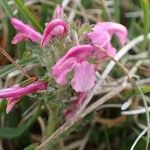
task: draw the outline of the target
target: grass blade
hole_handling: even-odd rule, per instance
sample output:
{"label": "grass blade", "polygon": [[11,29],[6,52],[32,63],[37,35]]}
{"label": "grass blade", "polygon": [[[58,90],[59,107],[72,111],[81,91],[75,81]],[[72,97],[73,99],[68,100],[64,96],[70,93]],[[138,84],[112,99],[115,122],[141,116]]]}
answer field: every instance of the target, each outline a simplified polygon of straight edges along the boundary
{"label": "grass blade", "polygon": [[27,8],[21,0],[15,0],[15,2],[17,6],[17,7],[27,20],[29,20],[32,24],[32,25],[36,27],[39,32],[42,32],[43,30],[43,28],[41,26],[36,20],[33,16],[29,9]]}
{"label": "grass blade", "polygon": [[150,8],[150,4],[149,0],[141,0],[140,3],[141,1],[141,5],[143,10],[144,18],[143,17],[144,21],[143,23],[144,27],[144,40],[142,49],[145,50],[146,47],[148,43],[147,34],[149,33],[150,29],[150,10],[149,12]]}
{"label": "grass blade", "polygon": [[[8,65],[2,69],[0,71],[0,78],[1,78],[14,71],[15,69],[16,71],[16,67],[12,64],[11,64],[9,65]],[[22,68],[23,67],[27,65],[32,63],[36,63],[37,61],[35,57],[33,57],[31,58],[19,61],[18,62],[19,66],[20,64]]]}

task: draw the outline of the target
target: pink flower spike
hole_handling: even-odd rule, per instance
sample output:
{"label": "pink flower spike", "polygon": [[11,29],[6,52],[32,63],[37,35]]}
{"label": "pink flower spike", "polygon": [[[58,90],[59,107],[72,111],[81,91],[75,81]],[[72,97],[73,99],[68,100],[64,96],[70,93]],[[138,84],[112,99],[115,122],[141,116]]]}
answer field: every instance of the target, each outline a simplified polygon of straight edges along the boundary
{"label": "pink flower spike", "polygon": [[95,65],[93,64],[89,64],[88,62],[84,61],[82,62],[77,64],[75,68],[74,75],[74,76],[71,83],[73,88],[76,92],[86,92],[90,90],[94,85],[96,80],[95,71]]}
{"label": "pink flower spike", "polygon": [[33,93],[38,91],[47,89],[47,83],[44,81],[38,81],[36,82],[31,84],[24,87],[12,87],[5,89],[0,90],[0,98],[8,98],[12,97],[10,98],[16,97],[20,97],[28,94]]}
{"label": "pink flower spike", "polygon": [[66,22],[61,19],[55,19],[53,20],[47,24],[46,28],[45,28],[41,43],[41,47],[43,47],[47,45],[53,38],[58,37],[64,37],[68,32],[68,26]]}
{"label": "pink flower spike", "polygon": [[39,41],[41,38],[42,37],[40,33],[36,31],[31,27],[29,25],[25,24],[21,21],[15,18],[12,18],[11,21],[11,23],[13,26],[18,32],[17,34],[12,41],[13,44],[16,44],[27,39],[29,39],[36,43],[39,42]]}
{"label": "pink flower spike", "polygon": [[59,5],[57,5],[55,11],[54,9],[53,19],[60,18],[62,16],[63,12],[63,8]]}

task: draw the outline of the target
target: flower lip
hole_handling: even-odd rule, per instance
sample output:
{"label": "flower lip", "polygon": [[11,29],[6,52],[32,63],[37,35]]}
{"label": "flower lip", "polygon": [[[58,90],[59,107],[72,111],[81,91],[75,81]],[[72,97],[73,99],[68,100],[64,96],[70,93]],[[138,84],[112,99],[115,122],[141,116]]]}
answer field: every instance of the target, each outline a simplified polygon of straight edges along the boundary
{"label": "flower lip", "polygon": [[47,45],[49,41],[50,42],[54,37],[58,37],[61,36],[61,37],[65,36],[68,32],[68,27],[67,23],[63,20],[58,18],[56,19],[55,19],[48,23],[44,31],[44,32],[41,43],[41,47],[43,47]]}
{"label": "flower lip", "polygon": [[19,19],[13,18],[11,19],[11,23],[13,26],[18,32],[17,34],[12,41],[13,45],[14,44],[20,43],[19,42],[27,39],[31,39],[33,42],[37,42],[41,39],[42,35],[30,26],[26,24],[25,24],[21,21]]}
{"label": "flower lip", "polygon": [[71,84],[73,88],[76,92],[87,92],[91,89],[92,89],[94,85],[96,80],[95,71],[95,65],[93,64],[88,63],[87,61],[82,61],[84,62],[78,63],[76,64],[74,72],[74,76],[71,82]]}

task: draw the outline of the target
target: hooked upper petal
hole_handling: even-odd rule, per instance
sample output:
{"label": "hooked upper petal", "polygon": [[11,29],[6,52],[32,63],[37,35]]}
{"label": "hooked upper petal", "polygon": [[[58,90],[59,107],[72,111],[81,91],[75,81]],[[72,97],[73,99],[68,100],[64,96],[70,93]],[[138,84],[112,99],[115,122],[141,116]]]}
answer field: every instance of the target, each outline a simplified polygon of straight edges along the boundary
{"label": "hooked upper petal", "polygon": [[127,40],[127,36],[128,32],[125,26],[122,25],[118,23],[112,22],[100,22],[96,24],[95,27],[97,29],[101,28],[101,29],[106,31],[117,36],[117,38],[118,38],[121,45],[125,44],[126,40]]}
{"label": "hooked upper petal", "polygon": [[90,90],[91,90],[91,89],[94,85],[96,80],[95,71],[95,65],[93,64],[89,64],[88,62],[84,61],[83,62],[76,64],[76,66],[74,70],[74,76],[72,80],[72,84],[71,82],[73,89],[77,92],[86,92]]}
{"label": "hooked upper petal", "polygon": [[66,36],[64,35],[68,33],[68,27],[67,23],[63,20],[58,18],[59,19],[55,19],[48,23],[44,31],[43,38],[42,36],[41,46],[43,47],[47,45],[49,41],[50,42],[54,37],[64,36]]}
{"label": "hooked upper petal", "polygon": [[88,57],[92,55],[93,51],[93,46],[89,44],[85,44],[87,45],[79,45],[75,46],[68,50],[68,51],[61,59],[60,58],[58,62],[61,63],[66,60],[72,58],[76,59],[77,61],[86,60],[87,58]]}
{"label": "hooked upper petal", "polygon": [[97,44],[103,46],[101,47],[105,46],[109,41],[110,43],[111,38],[110,34],[104,30],[100,28],[96,28],[94,27],[91,32],[87,33],[86,38],[90,39],[93,44]]}

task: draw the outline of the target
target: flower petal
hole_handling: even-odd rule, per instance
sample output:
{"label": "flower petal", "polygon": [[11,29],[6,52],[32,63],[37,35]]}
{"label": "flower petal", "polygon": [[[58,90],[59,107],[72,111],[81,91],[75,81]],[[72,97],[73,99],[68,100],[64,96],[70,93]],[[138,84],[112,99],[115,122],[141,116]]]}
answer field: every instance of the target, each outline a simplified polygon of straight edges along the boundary
{"label": "flower petal", "polygon": [[29,38],[27,34],[19,33],[18,32],[11,42],[12,44],[16,44],[22,41],[24,41],[28,39]]}
{"label": "flower petal", "polygon": [[52,67],[52,75],[58,84],[63,85],[65,85],[67,83],[66,76],[74,67],[76,63],[76,60],[73,58],[69,58],[71,59],[68,59],[62,63],[58,63]]}
{"label": "flower petal", "polygon": [[78,98],[77,99],[72,102],[74,103],[71,103],[71,107],[70,105],[69,110],[68,108],[65,112],[65,118],[66,120],[70,120],[74,118],[75,118],[76,114],[76,112],[83,103],[87,95],[87,92],[82,92],[84,93],[79,93]]}
{"label": "flower petal", "polygon": [[47,45],[49,41],[50,42],[54,37],[65,36],[68,32],[68,26],[66,22],[61,19],[55,19],[53,20],[47,24],[46,28],[45,28],[41,43],[41,47],[43,47]]}
{"label": "flower petal", "polygon": [[106,31],[112,34],[116,35],[119,40],[121,45],[125,44],[125,43],[127,39],[127,32],[128,34],[126,27],[118,23],[112,22],[101,22],[97,24],[96,23],[95,28],[101,28],[101,29]]}
{"label": "flower petal", "polygon": [[87,34],[86,37],[86,38],[90,39],[93,44],[97,44],[103,46],[101,47],[105,46],[109,41],[110,43],[111,38],[110,34],[104,30],[103,29],[102,30],[100,26],[99,29],[96,25],[92,30],[92,31]]}
{"label": "flower petal", "polygon": [[72,80],[72,84],[71,82],[73,89],[77,92],[86,92],[90,90],[91,90],[91,89],[94,85],[96,80],[95,71],[95,65],[93,64],[89,64],[88,62],[84,61],[83,62],[76,64],[75,70],[74,72],[74,76]]}
{"label": "flower petal", "polygon": [[33,41],[34,42],[38,42],[41,38],[41,34],[33,29],[33,28],[26,24],[25,24],[21,21],[15,18],[12,18],[11,21],[11,23],[16,30],[22,34],[27,35],[27,37]]}
{"label": "flower petal", "polygon": [[66,79],[66,75],[74,68],[78,61],[79,62],[85,60],[86,60],[87,57],[91,55],[93,50],[93,46],[89,45],[80,45],[73,47],[60,59],[58,61],[52,68],[52,74],[54,78],[58,84],[65,85],[67,83]]}
{"label": "flower petal", "polygon": [[93,51],[93,46],[89,44],[85,44],[87,45],[78,45],[73,47],[69,50],[68,51],[61,59],[60,58],[58,62],[59,64],[62,63],[64,61],[68,60],[66,59],[74,58],[78,61],[81,61],[86,59],[90,56],[92,55]]}
{"label": "flower petal", "polygon": [[116,55],[116,49],[110,44],[112,43],[109,43],[103,48],[106,49],[107,53],[113,57]]}
{"label": "flower petal", "polygon": [[7,114],[14,108],[15,104],[19,102],[20,100],[20,98],[18,97],[12,97],[14,98],[11,97],[7,99],[8,102],[7,103],[6,112]]}
{"label": "flower petal", "polygon": [[16,88],[17,87],[11,87],[6,89],[0,90],[0,98],[8,98],[13,97],[11,98],[15,97],[19,97],[32,93],[36,92],[40,90],[45,90],[47,87],[47,82],[43,81],[38,81],[36,82],[31,84],[24,87],[20,87]]}
{"label": "flower petal", "polygon": [[[103,49],[102,51],[100,47],[96,47],[95,45],[94,49],[95,47],[95,50],[93,54],[93,56],[94,54],[96,58],[101,61],[102,60],[104,60],[108,58],[108,54],[112,56],[113,58],[116,54],[116,49],[113,47],[112,47],[111,43],[106,44],[103,48]],[[106,51],[103,51],[104,50]]]}

